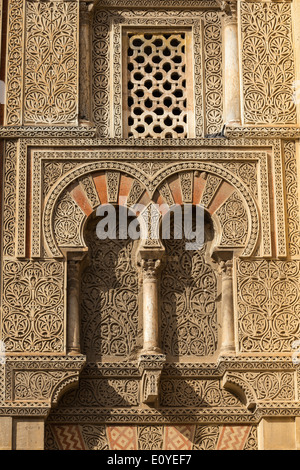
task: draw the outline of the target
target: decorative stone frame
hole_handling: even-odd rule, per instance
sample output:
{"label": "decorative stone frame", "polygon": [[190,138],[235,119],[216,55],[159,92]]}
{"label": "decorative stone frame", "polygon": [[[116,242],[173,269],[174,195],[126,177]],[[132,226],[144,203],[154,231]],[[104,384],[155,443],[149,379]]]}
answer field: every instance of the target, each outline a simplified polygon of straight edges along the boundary
{"label": "decorative stone frame", "polygon": [[[188,27],[192,29],[194,57],[194,107],[195,137],[200,137],[207,133],[218,132],[222,124],[222,103],[223,99],[222,84],[222,71],[221,26],[218,9],[214,8],[209,11],[197,10],[179,12],[161,10],[144,12],[140,10],[102,10],[94,7],[93,48],[92,54],[94,65],[92,86],[94,99],[93,104],[93,119],[102,137],[123,137],[122,122],[122,30],[130,28],[146,28],[150,26],[162,29]],[[203,57],[211,58],[218,61],[217,71],[210,69]],[[112,50],[111,56],[107,51]]]}
{"label": "decorative stone frame", "polygon": [[[99,157],[104,160],[107,156],[116,157],[122,160],[129,157],[128,153],[118,152],[108,154],[104,151],[87,151],[89,152],[75,151],[50,151],[36,150],[32,152],[33,163],[32,184],[32,212],[34,215],[32,222],[32,257],[40,257],[40,243],[41,205],[42,197],[40,180],[41,182],[42,162],[50,159],[54,161],[70,159],[74,160],[99,161]],[[239,151],[234,153],[235,161],[256,161],[258,165],[258,170],[260,174],[260,180],[262,184],[260,200],[258,202],[262,216],[262,227],[263,245],[262,254],[269,257],[271,253],[269,199],[267,164],[267,154],[264,152],[249,152],[248,149],[244,152]],[[233,154],[224,150],[217,152],[208,148],[206,152],[186,152],[179,151],[171,155],[185,160],[191,157],[206,161],[212,160],[216,162],[219,157],[223,161],[232,158]],[[160,161],[164,158],[169,158],[169,154],[162,152],[155,152],[151,153],[142,151],[144,153],[132,152],[130,157],[134,159],[142,157],[155,158]],[[142,172],[138,172],[141,181],[144,185],[147,181],[146,176]],[[135,172],[134,163],[132,159],[128,170]],[[19,185],[22,186],[26,182],[21,177],[24,173],[21,171]],[[25,228],[20,219],[18,233]],[[18,165],[26,165],[26,160],[22,163],[22,159]],[[157,176],[156,181],[156,185],[161,184]],[[21,246],[18,251],[21,255]],[[99,167],[104,167],[104,162]],[[24,198],[20,203],[24,204]],[[22,209],[18,213],[22,215]]]}

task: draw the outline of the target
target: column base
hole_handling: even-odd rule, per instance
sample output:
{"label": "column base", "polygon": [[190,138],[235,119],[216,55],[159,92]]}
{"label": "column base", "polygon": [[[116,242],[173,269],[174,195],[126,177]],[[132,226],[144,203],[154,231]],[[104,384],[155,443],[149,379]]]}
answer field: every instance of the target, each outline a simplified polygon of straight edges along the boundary
{"label": "column base", "polygon": [[93,123],[91,121],[84,119],[79,119],[79,126],[86,127],[93,127]]}
{"label": "column base", "polygon": [[161,348],[155,347],[152,348],[144,349],[140,352],[140,356],[145,355],[157,355],[157,354],[161,355],[163,354]]}
{"label": "column base", "polygon": [[236,351],[235,346],[226,346],[221,348],[219,356],[236,356]]}

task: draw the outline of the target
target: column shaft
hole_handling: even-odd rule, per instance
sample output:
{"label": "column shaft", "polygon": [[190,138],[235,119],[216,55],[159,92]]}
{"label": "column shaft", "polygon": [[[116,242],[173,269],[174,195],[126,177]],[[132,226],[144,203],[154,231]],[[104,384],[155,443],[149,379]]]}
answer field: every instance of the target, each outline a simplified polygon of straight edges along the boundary
{"label": "column shaft", "polygon": [[80,59],[79,72],[79,119],[81,124],[87,123],[87,125],[91,124],[91,50],[90,27],[90,14],[88,5],[84,2],[80,2],[80,18],[79,41],[79,55]]}
{"label": "column shaft", "polygon": [[67,352],[73,354],[80,354],[80,286],[80,261],[68,261],[68,281],[67,285],[68,295],[68,310],[67,333]]}
{"label": "column shaft", "polygon": [[227,261],[221,263],[222,277],[222,333],[221,354],[231,353],[235,353],[235,346],[234,323],[234,317],[233,294],[232,264],[232,261]]}
{"label": "column shaft", "polygon": [[232,11],[232,16],[224,15],[224,30],[223,36],[224,42],[224,121],[227,125],[234,124],[241,125],[240,87],[239,57],[238,34],[238,24],[236,11]]}
{"label": "column shaft", "polygon": [[158,318],[158,299],[157,278],[157,274],[160,263],[160,260],[143,260],[142,264],[143,272],[143,353],[160,353],[159,343]]}

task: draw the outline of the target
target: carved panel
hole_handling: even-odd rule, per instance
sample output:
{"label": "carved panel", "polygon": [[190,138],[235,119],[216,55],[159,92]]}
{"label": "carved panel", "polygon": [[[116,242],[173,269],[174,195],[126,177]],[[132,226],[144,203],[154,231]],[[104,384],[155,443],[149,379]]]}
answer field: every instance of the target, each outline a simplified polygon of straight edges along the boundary
{"label": "carved panel", "polygon": [[120,173],[116,172],[106,172],[106,181],[107,185],[108,201],[110,203],[116,203],[118,198],[119,186],[120,177]]}
{"label": "carved panel", "polygon": [[299,308],[299,261],[241,261],[237,262],[237,294],[238,324],[237,328],[240,352],[292,352],[292,341],[299,338],[300,331]]}
{"label": "carved panel", "polygon": [[24,31],[23,23],[24,21],[24,0],[12,0],[9,2],[8,15],[8,33],[7,56],[7,63],[8,65],[6,73],[6,108],[5,123],[9,126],[16,126],[22,124],[22,104],[23,82],[23,53]]}
{"label": "carved panel", "polygon": [[253,124],[296,123],[296,109],[293,99],[293,83],[295,79],[291,16],[291,4],[286,2],[248,2],[242,1],[241,6],[242,53],[243,86],[244,90],[244,114],[246,123]]}
{"label": "carved panel", "polygon": [[102,378],[100,374],[98,374],[98,378],[96,377],[89,378],[85,377],[80,380],[79,388],[66,394],[62,399],[60,403],[60,408],[74,408],[113,407],[119,407],[134,406],[138,405],[138,381],[131,379],[126,380],[108,379]]}
{"label": "carved panel", "polygon": [[219,217],[221,223],[222,231],[222,235],[220,243],[221,246],[242,246],[245,244],[248,232],[248,219],[245,207],[241,198],[237,192],[234,192],[225,202],[221,207],[216,213]]}
{"label": "carved panel", "polygon": [[89,201],[92,208],[96,208],[100,203],[100,201],[98,193],[95,186],[94,181],[91,175],[87,175],[85,176],[84,176],[79,179],[80,185],[85,193],[87,198]]}
{"label": "carved panel", "polygon": [[3,271],[3,291],[2,338],[5,343],[7,352],[21,352],[45,354],[60,353],[64,351],[64,267],[62,263],[53,261],[42,261],[38,262],[24,261],[13,261],[5,260]]}
{"label": "carved panel", "polygon": [[[205,98],[206,133],[210,134],[219,132],[222,126],[223,112],[223,98],[222,75],[222,44],[221,23],[219,14],[214,11],[208,11],[204,13],[204,27],[203,31],[204,35],[204,62]],[[196,86],[200,86],[199,82]]]}
{"label": "carved panel", "polygon": [[17,180],[16,176],[17,172],[17,158],[18,146],[16,141],[7,141],[5,147],[4,165],[3,192],[3,255],[14,256],[15,254],[15,241],[16,219],[16,190]]}
{"label": "carved panel", "polygon": [[252,426],[249,433],[248,437],[244,446],[244,450],[258,450],[258,443],[257,428],[256,426]]}
{"label": "carved panel", "polygon": [[30,124],[48,123],[55,124],[76,123],[77,115],[78,75],[77,71],[78,65],[76,53],[78,49],[77,39],[78,9],[78,3],[74,1],[65,2],[61,1],[55,1],[48,4],[30,1],[26,3],[26,44],[24,90],[24,122]]}
{"label": "carved panel", "polygon": [[161,274],[161,327],[162,347],[164,352],[172,356],[203,356],[215,354],[217,345],[217,308],[216,304],[217,292],[217,281],[213,269],[205,262],[205,246],[200,250],[186,250],[185,239],[181,240],[165,240],[166,256],[166,262]]}
{"label": "carved panel", "polygon": [[182,195],[182,199],[184,203],[192,203],[193,197],[193,172],[181,172],[179,175],[180,179],[181,191]]}
{"label": "carved panel", "polygon": [[61,162],[51,161],[49,162],[45,162],[42,169],[42,176],[43,180],[42,182],[43,190],[43,194],[45,198],[51,188],[54,184],[59,178],[70,170],[74,168],[78,165],[78,162],[71,161]]}
{"label": "carved panel", "polygon": [[138,429],[138,444],[139,450],[152,450],[150,451],[159,450],[163,449],[163,426],[139,426]]}
{"label": "carved panel", "polygon": [[85,216],[68,191],[65,191],[60,197],[56,204],[54,212],[53,228],[58,245],[62,247],[82,246],[83,242],[81,238],[80,230],[82,221]]}
{"label": "carved panel", "polygon": [[251,385],[254,390],[256,395],[259,400],[268,400],[272,401],[276,400],[278,401],[287,400],[291,401],[295,399],[294,381],[294,377],[293,373],[288,372],[282,373],[268,373],[270,372],[262,373],[253,373],[249,372],[244,374],[243,373],[243,378]]}
{"label": "carved panel", "polygon": [[216,448],[220,430],[219,426],[196,426],[193,446],[193,450],[215,450]]}
{"label": "carved panel", "polygon": [[73,371],[66,372],[64,371],[16,371],[14,379],[14,398],[16,401],[41,400],[46,400],[50,398],[54,388],[56,387],[58,383],[67,378],[73,376]]}
{"label": "carved panel", "polygon": [[105,426],[87,425],[81,425],[81,433],[86,446],[86,450],[109,450],[109,448],[106,434],[106,430]]}
{"label": "carved panel", "polygon": [[92,84],[93,90],[92,94],[93,102],[93,118],[99,130],[100,137],[110,137],[110,131],[109,127],[110,121],[110,105],[109,94],[110,90],[109,85],[109,42],[110,16],[108,12],[100,10],[95,12],[93,20],[93,28],[92,26],[93,36],[92,63],[93,63],[93,80]]}
{"label": "carved panel", "polygon": [[222,182],[222,179],[214,175],[210,174],[207,177],[205,188],[201,199],[201,203],[204,207],[208,207],[212,200],[219,187]]}
{"label": "carved panel", "polygon": [[[199,137],[204,134],[204,120],[207,132],[217,132],[220,128],[222,121],[222,104],[223,100],[222,75],[221,23],[219,13],[214,11],[203,12],[198,10],[193,11],[171,10],[131,10],[127,9],[108,12],[97,9],[94,15],[93,38],[93,108],[94,120],[102,137],[112,136],[121,137],[122,133],[122,121],[121,117],[122,105],[122,96],[121,52],[122,48],[121,39],[121,25],[128,29],[136,27],[146,28],[150,26],[152,30],[154,26],[167,29],[173,28],[177,30],[183,27],[193,29],[193,40],[194,70],[192,75],[194,75],[195,135]],[[114,55],[110,62],[109,50],[110,46],[114,49]],[[203,73],[205,77],[206,94],[203,90]],[[203,106],[203,95],[206,96],[204,110]],[[112,29],[112,37],[108,34]],[[112,65],[113,73],[109,73]],[[205,65],[203,65],[203,55],[205,60]],[[111,101],[108,99],[111,93]]]}
{"label": "carved panel", "polygon": [[222,167],[226,168],[230,171],[235,174],[244,182],[251,192],[256,199],[258,198],[258,179],[257,162],[245,162],[247,163],[239,162],[232,161],[230,162],[222,162]]}
{"label": "carved panel", "polygon": [[133,260],[133,243],[130,239],[124,240],[98,240],[96,233],[96,221],[91,221],[86,236],[86,241],[89,248],[90,263],[82,275],[82,321],[83,353],[87,355],[89,360],[99,359],[103,356],[116,356],[125,360],[133,351],[136,345],[138,321],[138,309],[137,302],[138,284],[137,275]]}
{"label": "carved panel", "polygon": [[242,406],[240,401],[233,395],[225,390],[221,389],[219,381],[215,380],[188,380],[177,379],[169,380],[163,379],[161,382],[161,406],[184,407],[216,407],[221,406],[234,407],[238,407]]}
{"label": "carved panel", "polygon": [[294,141],[286,141],[284,144],[285,177],[286,191],[286,200],[288,223],[288,239],[290,255],[293,256],[300,256],[300,231],[299,208],[298,190],[297,173],[296,150]]}

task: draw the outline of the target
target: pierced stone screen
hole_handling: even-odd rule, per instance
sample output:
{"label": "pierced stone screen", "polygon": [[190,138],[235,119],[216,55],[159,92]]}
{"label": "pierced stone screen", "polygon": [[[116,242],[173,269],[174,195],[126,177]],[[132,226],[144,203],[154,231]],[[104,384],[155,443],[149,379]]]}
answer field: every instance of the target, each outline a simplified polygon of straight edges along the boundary
{"label": "pierced stone screen", "polygon": [[146,32],[138,31],[125,31],[123,36],[124,52],[123,97],[124,127],[125,137],[146,138],[178,138],[193,137],[193,108],[192,57],[190,51],[190,31],[151,31]]}

